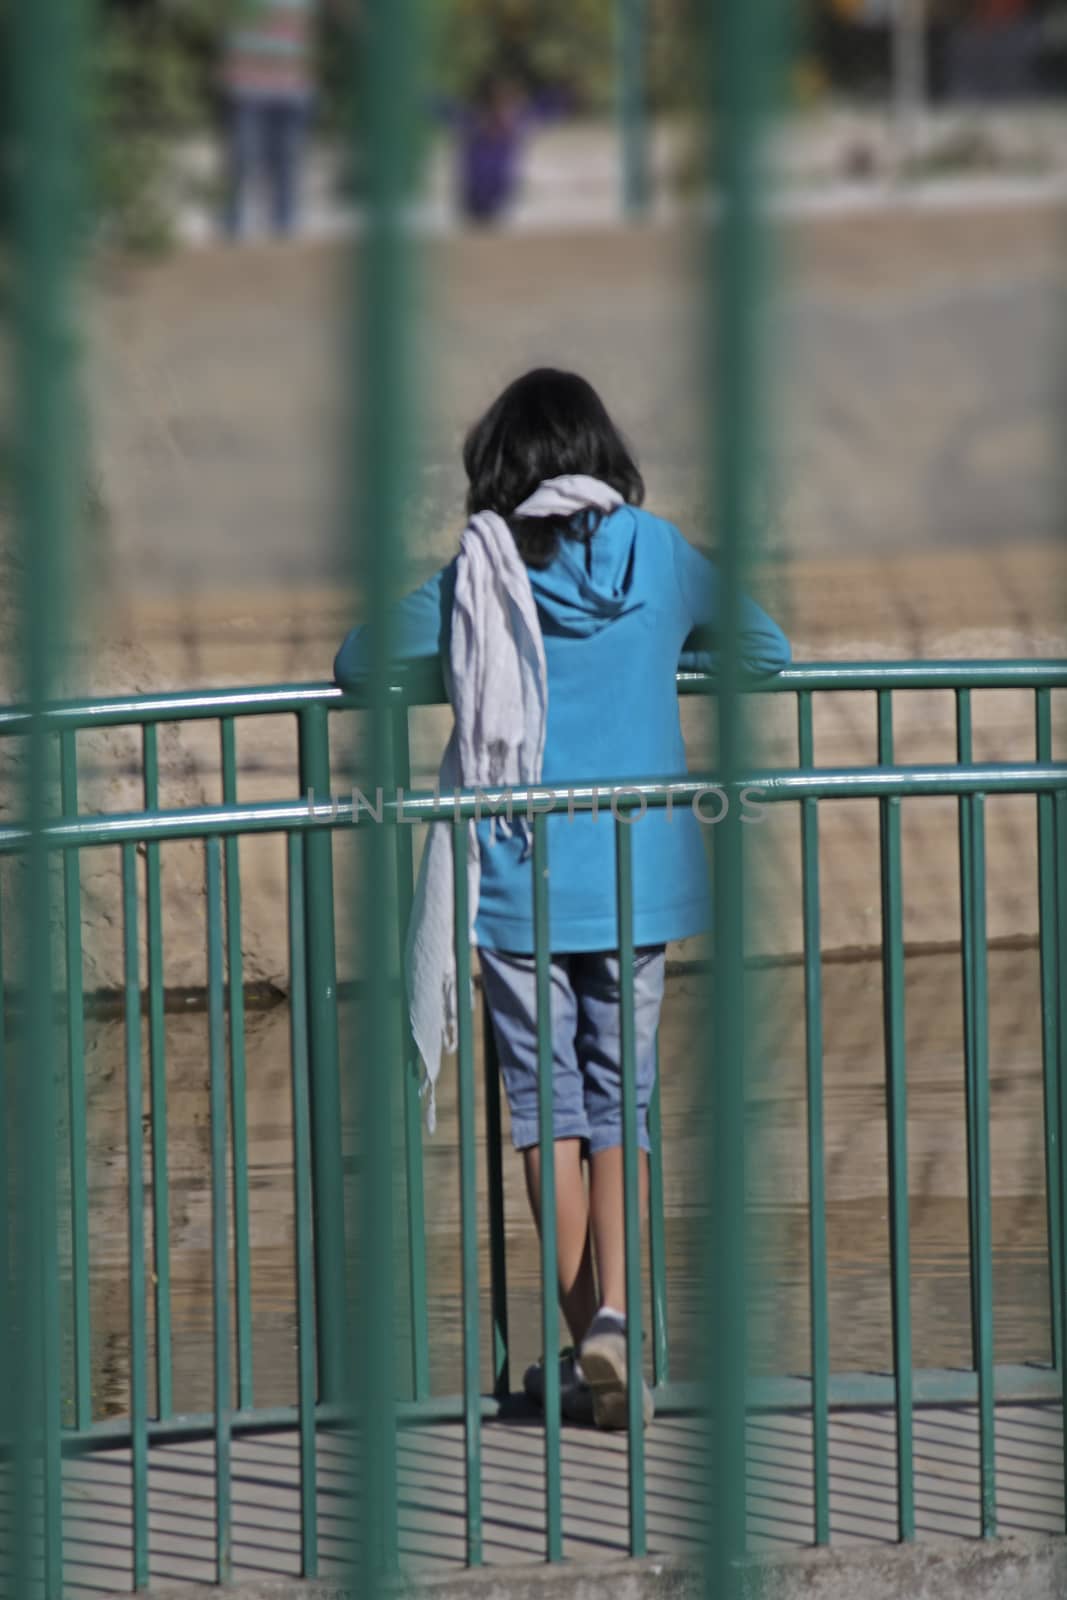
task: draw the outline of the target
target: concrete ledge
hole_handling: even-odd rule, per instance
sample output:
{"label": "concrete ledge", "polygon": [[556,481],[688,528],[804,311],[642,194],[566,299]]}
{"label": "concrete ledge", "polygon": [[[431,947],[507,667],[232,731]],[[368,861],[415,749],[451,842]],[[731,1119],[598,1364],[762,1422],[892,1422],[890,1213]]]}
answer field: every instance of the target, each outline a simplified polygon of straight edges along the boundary
{"label": "concrete ledge", "polygon": [[[842,1550],[807,1550],[782,1558],[751,1561],[746,1568],[745,1600],[938,1600],[1053,1600],[1067,1593],[1067,1539],[1012,1539],[979,1543],[923,1543]],[[496,1567],[397,1585],[387,1591],[398,1600],[580,1600],[695,1600],[705,1592],[693,1566],[663,1558],[600,1564],[578,1563],[532,1567]],[[356,1600],[356,1590],[333,1582],[270,1581],[245,1583],[226,1590],[193,1586],[150,1591],[151,1600],[203,1600],[211,1594],[230,1600]]]}

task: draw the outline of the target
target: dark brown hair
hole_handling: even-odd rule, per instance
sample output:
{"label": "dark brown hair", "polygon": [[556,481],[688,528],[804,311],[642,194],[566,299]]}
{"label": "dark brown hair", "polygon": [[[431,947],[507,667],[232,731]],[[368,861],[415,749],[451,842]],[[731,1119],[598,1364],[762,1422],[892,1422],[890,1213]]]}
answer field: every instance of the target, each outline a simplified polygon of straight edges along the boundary
{"label": "dark brown hair", "polygon": [[556,554],[560,536],[587,542],[598,528],[602,514],[591,510],[577,518],[551,517],[515,518],[514,511],[546,479],[571,474],[590,475],[616,488],[628,504],[642,504],[645,486],[632,453],[593,387],[579,375],[551,368],[532,370],[510,384],[469,432],[462,455],[469,482],[468,514],[492,509],[508,521],[521,556],[529,567],[546,567]]}

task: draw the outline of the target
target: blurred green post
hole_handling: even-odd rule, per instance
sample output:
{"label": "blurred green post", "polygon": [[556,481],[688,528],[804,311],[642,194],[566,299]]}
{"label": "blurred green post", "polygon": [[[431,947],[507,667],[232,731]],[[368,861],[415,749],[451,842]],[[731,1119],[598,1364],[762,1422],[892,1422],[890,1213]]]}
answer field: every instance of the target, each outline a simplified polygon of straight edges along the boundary
{"label": "blurred green post", "polygon": [[647,33],[647,0],[616,0],[617,14],[618,89],[617,94],[622,153],[624,214],[631,218],[641,217],[647,210],[649,201],[648,143],[646,96],[645,56]]}
{"label": "blurred green post", "polygon": [[713,545],[722,582],[716,776],[730,800],[714,839],[710,1067],[705,1122],[708,1215],[701,1261],[707,1342],[704,1366],[710,1470],[705,1591],[710,1600],[728,1600],[741,1593],[747,1514],[745,1483],[748,1263],[746,1247],[745,1168],[746,1014],[744,836],[737,785],[746,767],[749,746],[739,657],[740,597],[759,542],[752,482],[763,453],[762,351],[768,250],[760,185],[762,144],[779,62],[779,5],[723,0],[705,34],[709,113],[707,136],[713,187],[713,236],[706,258],[709,393],[711,398]]}
{"label": "blurred green post", "polygon": [[[362,9],[358,46],[361,52],[357,164],[364,175],[365,225],[358,247],[358,305],[353,352],[356,426],[353,573],[361,609],[372,623],[365,792],[394,789],[389,673],[391,634],[389,610],[402,566],[414,419],[411,380],[412,271],[411,216],[421,120],[422,0],[368,0]],[[358,1041],[346,1064],[355,1092],[343,1098],[354,1112],[358,1171],[350,1233],[356,1247],[354,1379],[358,1469],[355,1580],[361,1600],[376,1595],[397,1563],[396,1378],[394,1352],[398,1345],[393,1216],[394,1090],[398,1091],[399,985],[395,820],[366,830],[360,843],[359,937],[366,983]]]}
{"label": "blurred green post", "polygon": [[897,177],[902,180],[908,177],[910,168],[921,151],[922,121],[926,98],[927,67],[926,56],[927,0],[897,0],[893,17],[892,62],[892,110],[896,151]]}
{"label": "blurred green post", "polygon": [[21,1013],[9,1057],[11,1084],[4,1168],[7,1185],[4,1223],[11,1245],[0,1325],[0,1368],[5,1374],[4,1441],[9,1491],[2,1556],[2,1593],[21,1600],[62,1595],[61,1369],[57,1199],[56,1075],[61,1065],[52,996],[51,923],[53,887],[42,826],[54,802],[49,739],[40,716],[56,685],[67,640],[65,567],[83,491],[75,381],[77,345],[75,278],[83,219],[78,202],[82,152],[84,12],[81,0],[36,0],[11,8],[10,144],[4,155],[13,186],[13,231],[10,254],[13,327],[14,562],[21,581],[20,637],[23,697],[31,712],[21,806],[30,828],[29,845],[16,867],[17,928],[12,968]]}

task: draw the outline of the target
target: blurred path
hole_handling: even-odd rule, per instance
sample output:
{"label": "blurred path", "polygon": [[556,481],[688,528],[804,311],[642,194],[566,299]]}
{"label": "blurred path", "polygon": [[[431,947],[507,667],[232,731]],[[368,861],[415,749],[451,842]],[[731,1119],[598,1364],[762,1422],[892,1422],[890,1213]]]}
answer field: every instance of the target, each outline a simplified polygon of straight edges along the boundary
{"label": "blurred path", "polygon": [[[1048,209],[1009,213],[895,216],[812,223],[783,230],[783,294],[773,340],[774,396],[782,442],[777,480],[765,490],[766,548],[785,561],[1002,547],[1060,534],[1058,385],[1064,336],[1062,217]],[[328,244],[205,250],[112,275],[96,292],[93,417],[98,478],[110,521],[107,591],[175,596],[330,584],[337,580],[346,347],[337,316],[346,251]],[[423,273],[428,303],[417,367],[424,420],[414,457],[408,551],[412,576],[424,574],[451,551],[463,510],[459,448],[464,430],[503,382],[531,363],[573,364],[599,385],[639,450],[652,503],[697,538],[706,521],[703,461],[710,446],[694,404],[694,304],[685,235],[671,228],[547,236],[457,236],[429,245]]]}
{"label": "blurred path", "polygon": [[[1057,104],[928,108],[914,136],[914,166],[901,186],[894,123],[887,106],[828,104],[783,118],[772,157],[780,187],[779,204],[797,215],[898,209],[916,206],[1003,204],[1067,195],[1067,113]],[[611,120],[568,119],[539,127],[528,144],[520,193],[508,225],[523,232],[618,225],[623,182],[619,133]],[[180,239],[193,246],[212,241],[217,234],[217,197],[221,184],[218,145],[210,139],[189,140],[177,151],[174,182]],[[346,192],[344,151],[324,139],[313,146],[306,166],[305,233],[312,239],[333,238],[359,227],[358,198]],[[676,217],[693,169],[692,124],[659,120],[651,124],[649,151],[653,214],[660,220]],[[420,230],[433,234],[454,232],[461,224],[456,203],[453,139],[440,134],[431,142],[423,191],[415,212]]]}

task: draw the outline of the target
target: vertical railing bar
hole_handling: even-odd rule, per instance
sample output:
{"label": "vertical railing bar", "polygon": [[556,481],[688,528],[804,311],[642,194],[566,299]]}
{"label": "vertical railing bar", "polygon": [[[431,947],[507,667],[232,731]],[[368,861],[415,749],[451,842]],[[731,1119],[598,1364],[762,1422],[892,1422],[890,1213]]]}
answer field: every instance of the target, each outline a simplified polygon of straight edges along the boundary
{"label": "vertical railing bar", "polygon": [[[73,1308],[75,1422],[81,1432],[92,1424],[90,1293],[90,1254],[88,1200],[84,992],[81,914],[80,852],[70,849],[63,856],[69,1142]],[[59,738],[60,756],[61,806],[65,817],[78,815],[78,788],[76,732],[64,729]]]}
{"label": "vertical railing bar", "polygon": [[[230,1127],[231,1131],[239,1407],[253,1408],[253,1359],[246,1061],[239,838],[227,835],[224,845],[226,920],[226,959],[229,1020],[230,1074]],[[234,717],[220,718],[220,732],[223,804],[235,804],[237,799],[237,767]]]}
{"label": "vertical railing bar", "polygon": [[[1060,1292],[1060,1318],[1061,1334],[1067,1334],[1067,1175],[1063,1173],[1062,1156],[1067,1147],[1067,1007],[1061,996],[1056,1014],[1057,1028],[1057,1073],[1060,1089],[1057,1108],[1061,1164],[1061,1179],[1059,1194]],[[1058,951],[1067,950],[1067,790],[1057,790],[1054,797],[1055,935]],[[1067,1352],[1063,1352],[1060,1368],[1063,1418],[1067,1421]],[[1067,1527],[1067,1445],[1065,1445],[1064,1494],[1064,1518]]]}
{"label": "vertical railing bar", "polygon": [[[1061,1282],[1062,1247],[1061,1232],[1061,1192],[1063,1185],[1063,1153],[1060,1141],[1060,1100],[1063,1090],[1057,1067],[1058,1021],[1062,1007],[1061,980],[1067,953],[1064,928],[1056,924],[1056,855],[1054,795],[1042,794],[1037,796],[1039,939],[1044,1136],[1045,1142],[1047,1237],[1051,1359],[1054,1370],[1064,1364],[1064,1323],[1061,1313],[1063,1289]],[[1052,760],[1051,694],[1048,689],[1035,690],[1035,740],[1037,761],[1046,763]]]}
{"label": "vertical railing bar", "polygon": [[479,1311],[479,1269],[478,1256],[473,1029],[471,991],[470,905],[468,871],[471,825],[464,820],[452,824],[454,882],[454,922],[459,1090],[460,1189],[463,1367],[467,1566],[479,1566],[482,1561],[482,1503]]}
{"label": "vertical railing bar", "polygon": [[491,1298],[493,1394],[497,1399],[506,1397],[510,1390],[509,1332],[508,1321],[505,1210],[503,1175],[502,1123],[499,1063],[491,1015],[483,990],[482,1004],[486,1140],[487,1196],[490,1266],[490,1294]]}
{"label": "vertical railing bar", "polygon": [[[899,798],[880,799],[883,997],[885,1044],[893,1359],[895,1384],[899,1538],[907,1542],[915,1537],[913,1427],[913,1385],[910,1294],[909,1183],[907,1144],[907,1106],[900,819]],[[883,767],[894,762],[891,691],[878,690],[878,759]]]}
{"label": "vertical railing bar", "polygon": [[[0,872],[0,1216],[12,1216],[11,1169],[7,1033],[7,1005],[4,944],[4,905],[3,876]],[[10,1272],[11,1264],[9,1226],[0,1226],[0,1330],[7,1333],[7,1319],[10,1314]],[[0,1437],[9,1442],[9,1422],[6,1397],[0,1396]],[[0,1574],[8,1575],[0,1566]]]}
{"label": "vertical railing bar", "polygon": [[[749,1132],[746,1103],[748,973],[744,949],[744,880],[741,833],[727,810],[716,841],[712,880],[711,1044],[714,1087],[705,1088],[700,1108],[707,1127],[707,1239],[702,1258],[703,1312],[710,1342],[703,1374],[708,1401],[706,1419],[709,1477],[707,1488],[709,1539],[705,1593],[714,1600],[739,1600],[748,1540],[748,1378],[749,1272],[746,1179]],[[736,689],[719,704],[719,779],[738,769],[743,714]]]}
{"label": "vertical railing bar", "polygon": [[638,1129],[637,1124],[634,923],[632,817],[621,812],[615,817],[616,895],[619,960],[623,1159],[628,1455],[628,1490],[631,1557],[644,1556],[647,1548],[642,1360],[642,1315]]}
{"label": "vertical railing bar", "polygon": [[[399,1007],[402,1061],[408,1280],[410,1304],[412,1398],[417,1401],[429,1397],[430,1376],[424,1173],[420,1088],[421,1068],[411,1032],[409,1010],[405,1003]],[[403,973],[408,925],[412,909],[414,872],[412,829],[398,826],[394,831],[396,848],[397,926],[400,965]],[[390,714],[392,755],[398,790],[407,791],[411,784],[410,743],[407,706],[394,706]]]}
{"label": "vertical railing bar", "polygon": [[[319,1399],[338,1403],[346,1392],[347,1350],[346,1336],[344,1195],[332,844],[328,829],[311,832],[305,847],[305,912],[307,919],[309,1082],[311,1100]],[[301,793],[327,799],[330,791],[329,730],[324,706],[309,706],[297,713]]]}
{"label": "vertical railing bar", "polygon": [[[34,1419],[37,1427],[43,1424],[44,1556],[45,1600],[60,1600],[64,1587],[64,1517],[61,1436],[62,1417],[58,1237],[58,1202],[56,1160],[58,1147],[54,1082],[54,1046],[50,1038],[46,1046],[33,1056],[33,1069],[49,1079],[45,1097],[45,1115],[42,1126],[48,1144],[33,1143],[47,1164],[41,1176],[44,1188],[41,1212],[43,1288],[40,1304],[42,1320],[40,1354],[44,1374],[42,1415]],[[51,968],[48,950],[47,927],[39,930],[40,946],[34,950],[34,941],[30,940],[31,959],[36,970],[30,984],[31,990],[43,971],[45,988],[39,1000],[42,1012],[36,1021],[54,1023]],[[50,884],[46,875],[39,886],[51,911]],[[31,1030],[31,1049],[35,1030]]]}
{"label": "vertical railing bar", "polygon": [[126,1076],[130,1366],[130,1394],[133,1587],[141,1590],[149,1580],[148,1491],[146,1286],[144,1213],[142,1029],[139,954],[137,845],[130,842],[122,846]]}
{"label": "vertical railing bar", "polygon": [[990,1096],[988,1043],[988,1003],[984,797],[977,795],[967,798],[971,814],[971,879],[970,912],[972,917],[973,997],[969,1055],[972,1063],[973,1099],[975,1204],[975,1300],[978,1314],[976,1332],[979,1412],[980,1479],[980,1510],[982,1538],[994,1537],[997,1531],[993,1284],[990,1143]]}
{"label": "vertical railing bar", "polygon": [[213,1332],[214,1349],[215,1475],[215,1552],[216,1582],[223,1587],[231,1580],[231,1437],[230,1342],[228,1305],[227,1122],[225,1004],[223,963],[224,953],[222,923],[220,842],[216,837],[205,840],[208,938],[208,1003],[210,1108]]}
{"label": "vertical railing bar", "polygon": [[[13,1172],[12,1129],[9,1124],[13,1115],[17,1129],[17,1109],[11,1105],[8,1066],[7,1009],[4,938],[5,918],[3,875],[0,871],[0,1214],[5,1220],[0,1227],[0,1330],[5,1342],[9,1336],[17,1289],[12,1281],[12,1244],[10,1223],[6,1220],[15,1216],[15,1199],[12,1190]],[[0,1436],[10,1453],[8,1471],[16,1472],[20,1453],[17,1439],[13,1437],[15,1426],[13,1399],[13,1386],[4,1384],[0,1389]],[[11,1565],[0,1565],[0,1575],[5,1579],[15,1579],[13,1553],[4,1557]],[[20,1486],[16,1485],[15,1491],[10,1497],[9,1515],[15,1515],[20,1503]]]}
{"label": "vertical railing bar", "polygon": [[562,1559],[562,1482],[560,1374],[558,1357],[559,1319],[553,1088],[553,1063],[551,1001],[551,954],[549,910],[549,867],[546,818],[539,812],[533,818],[533,889],[537,1022],[538,1097],[541,1212],[542,1335],[544,1370],[546,1536],[546,1560],[551,1563]]}
{"label": "vertical railing bar", "polygon": [[[974,871],[973,808],[968,797],[961,796],[957,804],[959,839],[959,869],[961,916],[961,970],[963,1003],[966,1146],[968,1208],[968,1246],[972,1363],[977,1371],[979,1360],[979,1324],[978,1288],[980,1269],[977,1258],[979,1185],[976,1167],[977,1138],[974,1043],[975,1029],[975,966],[973,893]],[[955,691],[957,760],[961,765],[971,763],[973,754],[971,692],[964,688]]]}
{"label": "vertical railing bar", "polygon": [[666,1247],[665,1232],[661,1101],[659,1077],[659,1042],[657,1034],[655,1045],[655,1082],[649,1104],[648,1121],[650,1147],[649,1164],[649,1256],[653,1375],[655,1386],[665,1385],[670,1379],[669,1356]]}
{"label": "vertical railing bar", "polygon": [[[830,1543],[829,1412],[830,1338],[825,1166],[819,821],[817,800],[805,799],[800,806],[807,1105],[807,1153],[808,1159],[810,1342],[812,1377],[812,1437],[814,1492],[814,1536],[817,1546]],[[814,765],[812,698],[810,691],[800,691],[797,696],[799,765],[806,769]]]}
{"label": "vertical railing bar", "polygon": [[[12,1163],[8,1069],[7,1013],[4,938],[5,915],[3,877],[0,872],[0,1216],[7,1218],[13,1216]],[[0,1330],[6,1341],[13,1305],[13,1287],[11,1279],[11,1253],[10,1226],[0,1224]],[[11,1395],[0,1390],[0,1436],[11,1449],[13,1420],[9,1411]],[[15,1575],[0,1565],[0,1574],[5,1578]],[[10,1460],[13,1468],[17,1458],[16,1451],[12,1448]],[[16,1501],[12,1496],[12,1511]]]}
{"label": "vertical railing bar", "polygon": [[308,1072],[306,941],[304,893],[304,838],[294,831],[287,839],[290,990],[290,1025],[296,1302],[297,1314],[297,1383],[299,1416],[301,1576],[312,1579],[318,1575],[316,1413],[315,1398],[314,1253],[312,1223],[310,1107]]}
{"label": "vertical railing bar", "polygon": [[[147,951],[153,1244],[156,1353],[156,1411],[161,1420],[170,1416],[173,1409],[172,1372],[172,1332],[170,1275],[168,1138],[161,862],[160,845],[150,842],[145,845]],[[155,811],[159,804],[159,763],[156,725],[146,722],[142,734],[143,790],[145,811]]]}

